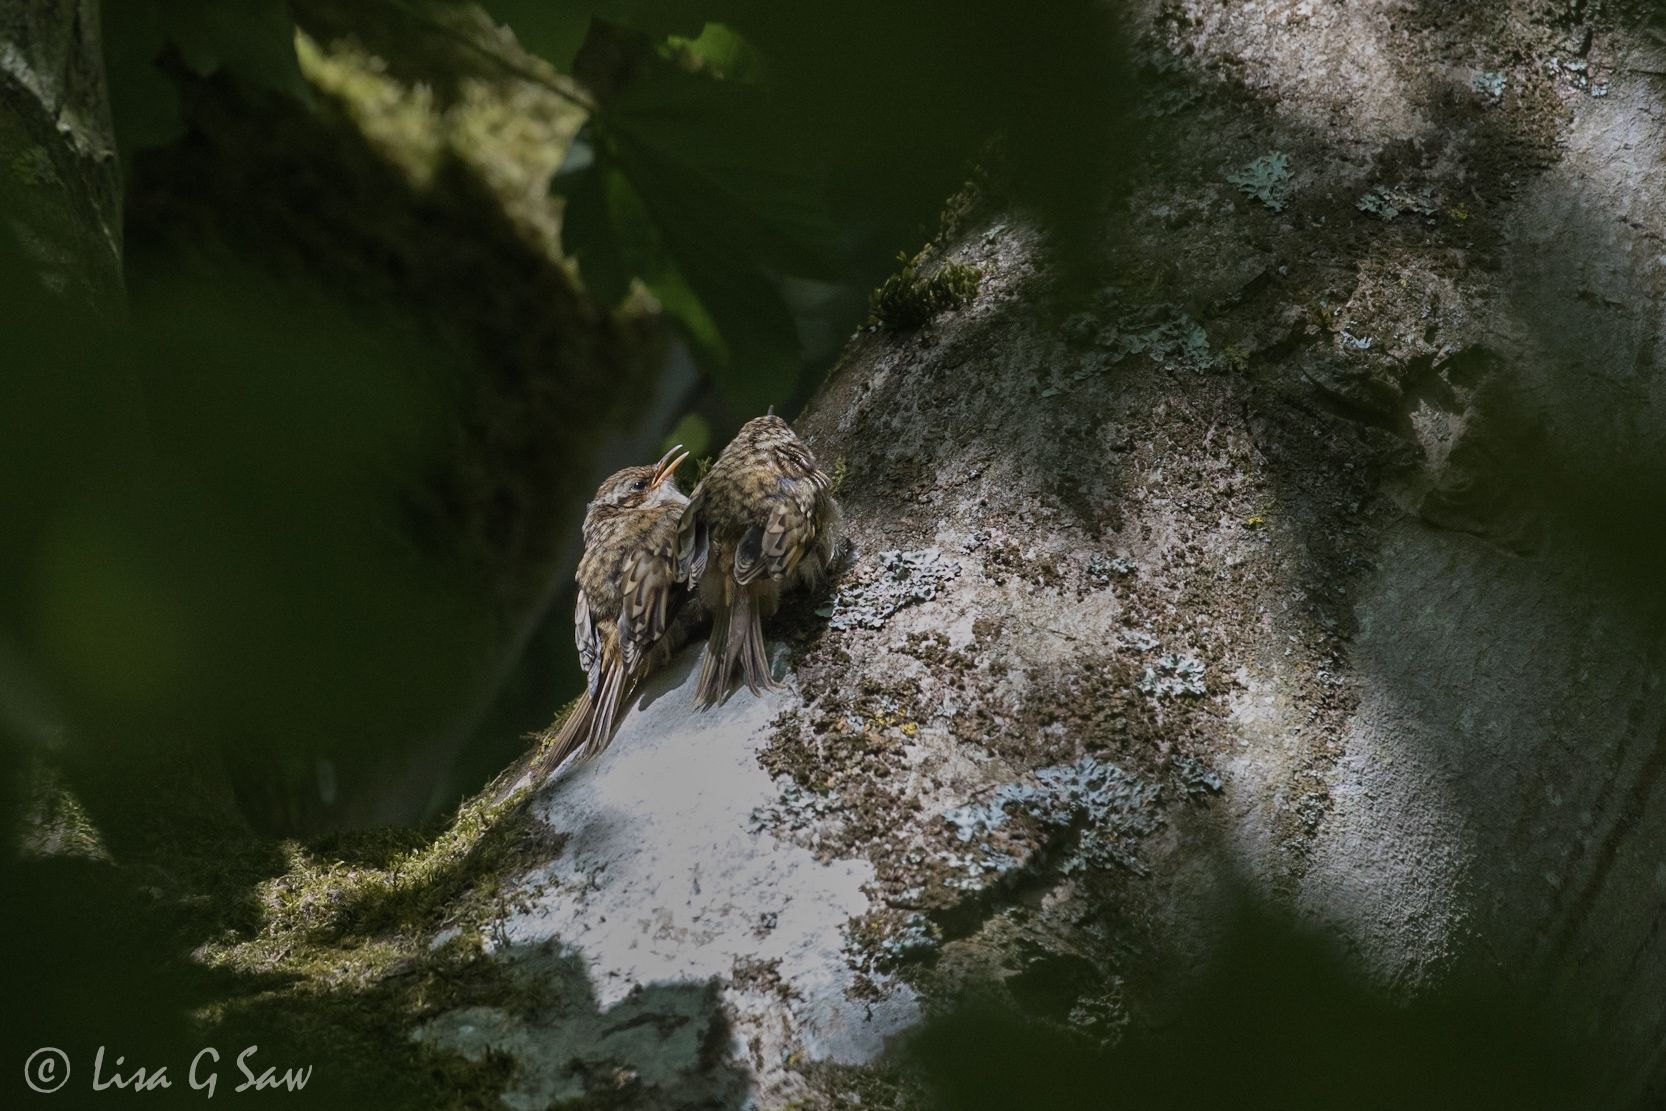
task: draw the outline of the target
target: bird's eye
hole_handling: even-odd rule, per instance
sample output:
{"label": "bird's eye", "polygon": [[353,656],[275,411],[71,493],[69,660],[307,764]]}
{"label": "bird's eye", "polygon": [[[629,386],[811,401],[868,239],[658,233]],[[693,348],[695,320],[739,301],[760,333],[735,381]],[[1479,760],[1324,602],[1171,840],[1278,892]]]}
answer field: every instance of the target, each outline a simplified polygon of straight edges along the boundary
{"label": "bird's eye", "polygon": [[639,479],[632,482],[631,489],[634,492],[643,492],[647,487],[647,481],[644,479]]}

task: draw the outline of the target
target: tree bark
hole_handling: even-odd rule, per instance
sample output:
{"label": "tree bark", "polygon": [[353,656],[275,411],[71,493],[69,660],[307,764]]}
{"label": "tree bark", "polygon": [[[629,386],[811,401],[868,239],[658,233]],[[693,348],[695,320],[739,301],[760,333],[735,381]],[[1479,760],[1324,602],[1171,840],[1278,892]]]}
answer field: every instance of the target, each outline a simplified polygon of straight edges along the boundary
{"label": "tree bark", "polygon": [[[1504,4],[1444,25],[1437,6],[1301,6],[1299,13],[1181,3],[1145,13],[1145,58],[1165,74],[1147,104],[1153,137],[1127,195],[1107,207],[1106,281],[1060,278],[1049,243],[1012,211],[969,226],[945,255],[984,270],[976,304],[916,334],[860,334],[797,426],[827,467],[839,465],[854,556],[822,618],[808,600],[776,621],[786,690],[699,715],[689,700],[690,648],[642,700],[605,756],[540,786],[535,814],[565,839],[551,862],[512,884],[490,947],[514,968],[560,967],[585,1004],[559,1013],[474,1007],[424,1025],[418,1036],[474,1054],[508,1045],[517,1062],[507,1095],[528,1105],[583,1093],[586,1062],[627,1061],[658,1104],[678,1106],[757,1086],[767,1107],[803,1097],[837,1104],[806,1062],[863,1063],[969,979],[1000,983],[1015,1006],[1090,1030],[1158,1013],[1176,988],[1161,971],[1208,953],[1227,907],[1245,890],[1336,937],[1377,984],[1407,999],[1480,971],[1552,1000],[1597,1049],[1605,1107],[1661,1095],[1661,874],[1651,850],[1666,835],[1660,621],[1661,374],[1662,48],[1636,24],[1537,21]],[[1075,970],[1062,994],[1025,990],[1057,967]],[[658,1038],[632,1042],[645,1013],[662,1019]],[[1478,66],[1447,61],[1474,46]]]}
{"label": "tree bark", "polygon": [[100,44],[97,0],[25,0],[0,13],[0,169],[0,196],[10,229],[49,287],[78,297],[107,314],[119,308],[121,284],[121,230],[119,179]]}
{"label": "tree bark", "polygon": [[[1243,892],[1327,931],[1386,992],[1412,1000],[1480,971],[1550,999],[1597,1050],[1595,1107],[1661,1101],[1662,874],[1650,851],[1665,833],[1660,557],[1666,400],[1660,385],[1663,49],[1639,22],[1510,2],[1451,13],[1438,3],[1227,7],[1197,1],[1138,10],[1150,136],[1123,195],[1107,200],[1098,275],[1058,268],[1059,250],[1015,210],[974,218],[941,255],[983,270],[976,302],[916,333],[860,333],[797,426],[841,485],[853,552],[829,598],[799,599],[771,624],[784,689],[696,713],[688,691],[699,648],[686,650],[634,706],[609,752],[538,785],[529,822],[559,835],[545,863],[503,882],[484,946],[510,976],[536,980],[560,1005],[477,1004],[424,1019],[414,1036],[477,1058],[508,1054],[504,1095],[517,1107],[611,1090],[627,1068],[640,1105],[840,1103],[891,1042],[969,982],[986,983],[1018,1009],[1101,1038],[1160,1014],[1177,989],[1167,971],[1209,954]],[[13,219],[49,282],[109,305],[120,290],[113,176],[90,3],[17,5],[0,26],[0,140]],[[509,530],[501,551],[512,591],[490,672],[510,653],[556,577],[555,541]],[[515,526],[572,508],[585,492],[562,458],[537,456]],[[517,449],[547,430],[526,375],[481,403],[484,413],[514,412]],[[617,364],[641,370],[636,345],[611,335],[572,361],[599,395]],[[581,325],[593,315],[549,258],[525,261]]]}

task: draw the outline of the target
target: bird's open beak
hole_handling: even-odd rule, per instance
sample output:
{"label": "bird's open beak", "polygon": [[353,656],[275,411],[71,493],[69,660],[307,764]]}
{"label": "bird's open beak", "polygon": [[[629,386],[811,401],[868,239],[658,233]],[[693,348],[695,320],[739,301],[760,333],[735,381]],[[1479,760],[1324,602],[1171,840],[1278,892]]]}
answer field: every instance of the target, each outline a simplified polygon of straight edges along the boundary
{"label": "bird's open beak", "polygon": [[672,448],[656,463],[651,485],[657,487],[672,477],[677,469],[688,457],[689,453],[684,451],[679,455],[682,445],[678,444]]}

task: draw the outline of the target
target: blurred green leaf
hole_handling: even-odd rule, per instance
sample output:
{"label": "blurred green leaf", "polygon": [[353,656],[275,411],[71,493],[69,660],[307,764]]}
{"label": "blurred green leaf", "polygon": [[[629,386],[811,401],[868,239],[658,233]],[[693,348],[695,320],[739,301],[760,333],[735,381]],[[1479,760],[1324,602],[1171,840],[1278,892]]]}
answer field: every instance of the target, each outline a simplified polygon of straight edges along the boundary
{"label": "blurred green leaf", "polygon": [[682,243],[679,249],[732,255],[787,275],[824,278],[837,274],[836,233],[822,188],[823,164],[797,120],[779,111],[759,89],[657,64],[649,75],[633,83],[597,116],[596,126],[610,141],[611,152],[639,188],[653,217]]}
{"label": "blurred green leaf", "polygon": [[[588,0],[586,6],[593,15],[615,25],[626,27],[655,39],[673,35],[697,36],[711,16],[711,3],[692,0]],[[539,0],[521,0],[535,4]]]}
{"label": "blurred green leaf", "polygon": [[223,70],[254,86],[306,100],[310,90],[300,70],[294,46],[295,24],[285,0],[157,0],[168,34],[186,65],[198,75],[209,76]]}
{"label": "blurred green leaf", "polygon": [[621,236],[617,235],[613,226],[614,198],[625,208],[625,194],[631,187],[617,168],[597,166],[583,132],[573,149],[586,152],[584,158],[569,158],[569,163],[578,163],[579,169],[558,174],[551,187],[566,196],[562,228],[563,251],[577,262],[583,282],[593,296],[607,305],[617,305],[628,294],[632,276],[640,270],[641,260],[627,259]]}
{"label": "blurred green leaf", "polygon": [[790,122],[769,109],[758,90],[658,63],[651,76],[633,83],[592,120],[587,141],[588,163],[579,155],[554,186],[569,198],[563,225],[564,250],[576,258],[587,286],[601,299],[614,304],[626,294],[629,276],[637,276],[681,325],[707,368],[730,397],[749,405],[785,396],[795,378],[799,359],[798,330],[778,284],[780,276],[831,277],[841,273],[837,239],[814,163],[792,137]]}
{"label": "blurred green leaf", "polygon": [[764,69],[763,60],[759,52],[736,31],[722,23],[708,22],[697,37],[671,35],[666,42],[675,51],[682,51],[708,69],[730,80],[753,81],[761,80]]}
{"label": "blurred green leaf", "polygon": [[[980,159],[998,162],[1002,180],[1068,243],[1088,242],[1108,171],[1103,152],[1116,147],[1133,81],[1118,55],[1114,13],[1084,0],[1056,4],[1046,19],[999,0],[910,0],[891,5],[786,6],[730,0],[717,4],[589,3],[592,37],[601,105],[591,121],[588,165],[574,159],[558,188],[570,198],[562,235],[593,293],[613,303],[625,294],[628,276],[639,277],[684,326],[705,367],[732,402],[749,404],[789,395],[810,346],[826,358],[827,338],[849,334],[840,317],[884,278],[898,249],[912,248],[944,227],[938,213]],[[815,281],[845,290],[808,308],[783,290]],[[630,185],[630,202],[654,228],[651,236],[625,226],[616,174]]]}
{"label": "blurred green leaf", "polygon": [[558,72],[571,74],[575,56],[584,42],[594,17],[655,38],[674,36],[693,38],[701,35],[705,20],[696,4],[650,0],[589,0],[583,3],[566,3],[559,0],[488,0],[482,5],[494,19],[510,28],[523,48],[549,62]]}
{"label": "blurred green leaf", "polygon": [[712,434],[710,423],[704,416],[698,413],[690,413],[685,415],[662,441],[662,450],[668,450],[675,445],[680,445],[687,450],[691,457],[697,459],[708,454],[710,449]]}
{"label": "blurred green leaf", "polygon": [[1121,1038],[1110,1038],[1122,1004],[1113,980],[1079,957],[1038,953],[998,989],[968,994],[961,1006],[938,1013],[912,1038],[907,1051],[926,1079],[930,1107],[948,1111],[997,1111],[1034,1105],[1070,1111],[1213,1111],[1220,1108],[1276,1107],[1288,1111],[1439,1109],[1526,1111],[1594,1107],[1590,1049],[1545,1001],[1493,978],[1453,979],[1409,1002],[1395,1001],[1373,985],[1360,962],[1334,947],[1333,940],[1258,904],[1244,904],[1212,919],[1224,931],[1201,969],[1191,953],[1164,978],[1173,985],[1158,1022],[1131,1022]]}
{"label": "blurred green leaf", "polygon": [[548,61],[560,73],[571,73],[573,58],[583,43],[591,21],[590,5],[564,3],[553,0],[488,0],[482,6],[497,21],[508,26],[523,49]]}
{"label": "blurred green leaf", "polygon": [[118,145],[126,159],[132,151],[168,144],[185,132],[178,92],[172,80],[158,67],[157,61],[169,40],[156,4],[141,1],[105,4],[102,16],[103,40],[112,111]]}
{"label": "blurred green leaf", "polygon": [[189,71],[205,77],[224,71],[254,87],[309,101],[310,89],[301,73],[294,46],[295,24],[285,0],[113,0],[102,5],[103,39],[118,145],[125,154],[170,143],[184,133],[179,89],[162,66],[170,46]]}

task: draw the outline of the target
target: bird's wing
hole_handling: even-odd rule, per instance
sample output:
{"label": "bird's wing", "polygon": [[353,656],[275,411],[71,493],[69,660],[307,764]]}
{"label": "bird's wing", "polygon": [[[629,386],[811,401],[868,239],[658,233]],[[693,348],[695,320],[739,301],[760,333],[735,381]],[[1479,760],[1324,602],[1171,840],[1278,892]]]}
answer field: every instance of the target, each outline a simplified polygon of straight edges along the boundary
{"label": "bird's wing", "polygon": [[592,618],[586,595],[581,585],[577,593],[577,602],[575,608],[575,640],[581,665],[586,673],[589,694],[594,698],[600,686],[603,654],[601,634]]}
{"label": "bird's wing", "polygon": [[808,447],[795,437],[774,446],[774,453],[779,467],[787,475],[796,478],[810,477],[819,474],[815,460]]}
{"label": "bird's wing", "polygon": [[667,537],[665,542],[652,545],[634,553],[625,561],[621,578],[621,609],[618,622],[618,636],[622,658],[627,672],[634,672],[665,633],[686,592],[679,584],[679,562],[675,556],[675,537]]}
{"label": "bird's wing", "polygon": [[705,568],[709,549],[709,527],[706,517],[706,502],[705,485],[703,480],[694,492],[679,521],[676,543],[675,578],[696,587]]}
{"label": "bird's wing", "polygon": [[787,578],[815,542],[818,529],[817,520],[818,485],[811,479],[782,479],[780,494],[770,499],[769,515],[763,527],[753,526],[743,537],[736,550],[735,577],[738,582],[747,583],[761,571],[776,581]]}
{"label": "bird's wing", "polygon": [[754,524],[747,529],[736,545],[733,560],[733,577],[737,583],[744,585],[754,580],[766,567],[762,550],[765,532],[764,528]]}

